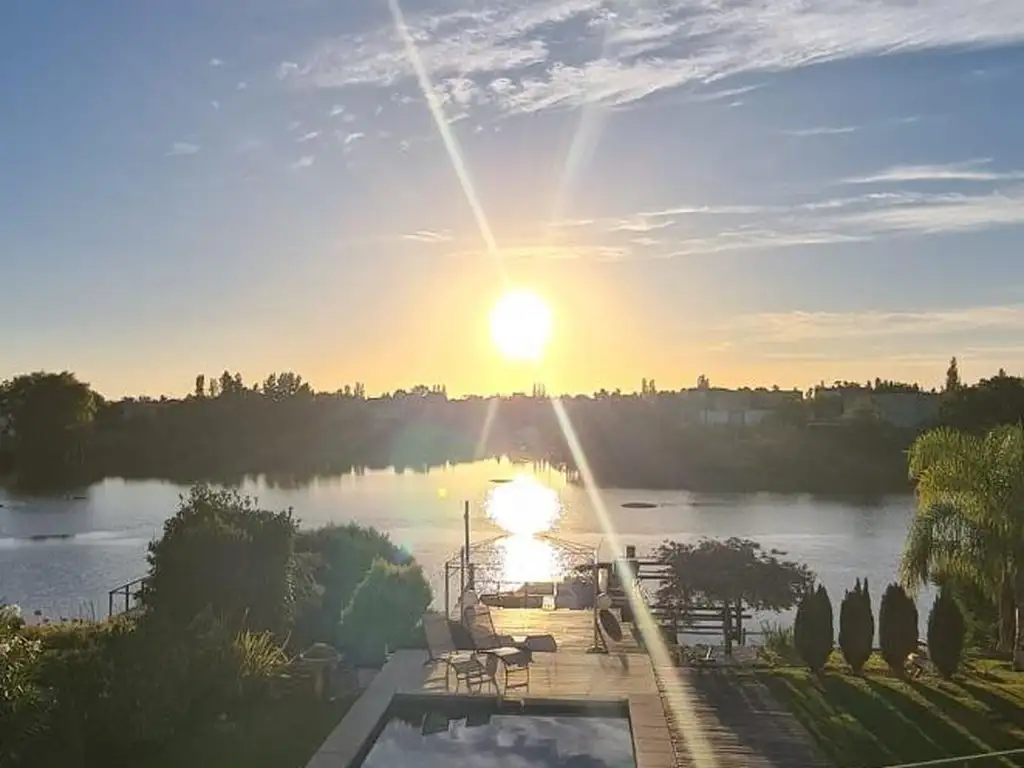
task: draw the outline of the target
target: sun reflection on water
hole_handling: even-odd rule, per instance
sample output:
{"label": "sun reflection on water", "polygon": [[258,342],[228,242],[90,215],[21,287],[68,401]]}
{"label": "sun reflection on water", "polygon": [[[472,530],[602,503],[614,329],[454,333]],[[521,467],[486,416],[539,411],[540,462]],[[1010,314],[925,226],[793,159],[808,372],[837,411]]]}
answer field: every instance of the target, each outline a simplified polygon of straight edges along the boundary
{"label": "sun reflection on water", "polygon": [[521,473],[509,482],[496,486],[490,490],[484,503],[487,518],[509,534],[495,542],[490,577],[500,581],[502,590],[515,589],[527,582],[550,582],[559,580],[565,574],[566,566],[564,554],[550,541],[537,536],[551,531],[561,518],[563,510],[557,493],[529,474]]}
{"label": "sun reflection on water", "polygon": [[561,517],[562,509],[558,494],[529,474],[519,473],[510,482],[498,485],[490,490],[484,503],[484,508],[488,518],[498,526],[510,534],[531,536],[536,534],[550,531]]}

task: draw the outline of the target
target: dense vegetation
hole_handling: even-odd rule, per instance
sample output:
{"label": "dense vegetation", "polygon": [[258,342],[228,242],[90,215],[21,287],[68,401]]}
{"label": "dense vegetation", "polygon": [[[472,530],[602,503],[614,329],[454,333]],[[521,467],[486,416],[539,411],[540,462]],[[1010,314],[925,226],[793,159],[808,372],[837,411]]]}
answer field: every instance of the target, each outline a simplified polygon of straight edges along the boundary
{"label": "dense vegetation", "polygon": [[995,427],[981,436],[945,428],[929,432],[916,441],[909,454],[910,475],[917,483],[918,510],[910,526],[901,565],[902,582],[910,589],[928,582],[940,584],[957,597],[968,615],[968,622],[976,625],[995,614],[999,650],[1015,653],[1015,669],[1024,670],[1024,424]]}
{"label": "dense vegetation", "polygon": [[[149,552],[150,569],[140,595],[139,611],[102,622],[65,622],[27,628],[10,608],[0,613],[0,766],[159,766],[176,764],[227,765],[209,761],[209,754],[227,754],[233,762],[248,755],[259,766],[267,753],[281,758],[277,765],[302,765],[344,711],[344,703],[326,704],[312,699],[312,687],[292,659],[315,641],[328,641],[361,663],[382,663],[385,651],[415,641],[414,630],[432,595],[419,567],[378,532],[352,526],[299,533],[290,512],[266,511],[234,493],[198,486],[186,496]],[[280,723],[294,726],[286,734]]]}
{"label": "dense vegetation", "polygon": [[[25,485],[82,484],[105,476],[163,477],[184,482],[211,480],[228,483],[260,472],[281,483],[301,483],[316,477],[376,467],[422,468],[514,451],[573,471],[577,465],[543,387],[522,396],[450,398],[442,387],[422,385],[370,398],[361,383],[332,392],[316,392],[295,373],[279,373],[252,384],[226,371],[218,377],[198,376],[191,396],[178,399],[130,398],[109,402],[69,373],[20,375],[0,385],[0,472],[13,470]],[[937,416],[911,426],[884,417],[878,406],[885,397],[927,397],[917,385],[877,380],[863,384],[840,382],[804,393],[762,388],[732,392],[713,388],[704,376],[696,389],[667,391],[644,379],[640,393],[606,392],[562,397],[561,402],[599,483],[606,486],[682,488],[710,491],[760,491],[875,494],[909,490],[904,453],[924,427],[940,424],[976,432],[1024,418],[1024,380],[1003,374],[963,387],[953,365]],[[721,402],[762,414],[755,425],[707,425],[708,409]]]}

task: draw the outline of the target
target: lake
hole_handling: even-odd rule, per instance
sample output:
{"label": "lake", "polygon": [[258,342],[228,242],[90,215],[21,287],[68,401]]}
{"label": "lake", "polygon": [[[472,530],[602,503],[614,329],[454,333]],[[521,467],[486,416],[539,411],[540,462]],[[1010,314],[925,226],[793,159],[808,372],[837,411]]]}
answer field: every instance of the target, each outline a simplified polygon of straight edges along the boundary
{"label": "lake", "polygon": [[[602,490],[595,499],[550,468],[499,461],[482,461],[419,473],[379,471],[321,479],[300,487],[287,487],[260,477],[238,488],[272,510],[291,507],[304,528],[353,521],[386,531],[422,563],[442,603],[444,562],[457,557],[463,534],[463,502],[470,501],[473,542],[506,533],[515,534],[499,545],[498,576],[508,582],[544,580],[556,576],[568,561],[559,547],[532,535],[541,532],[599,552],[605,560],[617,555],[613,545],[634,544],[641,556],[665,539],[688,540],[703,537],[749,537],[809,564],[837,602],[857,577],[869,577],[876,606],[884,585],[893,580],[914,502],[911,496],[890,497],[869,505],[797,495],[707,495],[680,491]],[[37,609],[50,616],[106,615],[108,590],[145,573],[146,543],[161,533],[164,519],[173,513],[185,487],[168,482],[108,479],[71,498],[21,497],[0,489],[0,601],[19,603],[27,614]],[[603,525],[595,503],[602,505],[613,535]],[[622,508],[631,501],[656,505],[645,509]]]}

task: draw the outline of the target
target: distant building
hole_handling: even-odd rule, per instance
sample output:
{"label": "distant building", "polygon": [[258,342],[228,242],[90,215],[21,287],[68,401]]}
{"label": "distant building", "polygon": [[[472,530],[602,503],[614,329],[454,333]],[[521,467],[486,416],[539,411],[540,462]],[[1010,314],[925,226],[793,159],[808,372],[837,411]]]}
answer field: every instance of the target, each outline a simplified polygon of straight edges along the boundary
{"label": "distant building", "polygon": [[887,424],[902,428],[914,428],[923,426],[938,418],[942,397],[936,393],[917,391],[875,391],[866,387],[845,386],[840,387],[817,387],[814,392],[814,398],[818,405],[819,418],[826,420],[846,421],[868,414]]}
{"label": "distant building", "polygon": [[802,394],[798,391],[791,391],[760,389],[731,390],[718,388],[695,388],[680,392],[685,417],[687,421],[707,426],[749,427],[758,425],[789,403],[802,400]]}

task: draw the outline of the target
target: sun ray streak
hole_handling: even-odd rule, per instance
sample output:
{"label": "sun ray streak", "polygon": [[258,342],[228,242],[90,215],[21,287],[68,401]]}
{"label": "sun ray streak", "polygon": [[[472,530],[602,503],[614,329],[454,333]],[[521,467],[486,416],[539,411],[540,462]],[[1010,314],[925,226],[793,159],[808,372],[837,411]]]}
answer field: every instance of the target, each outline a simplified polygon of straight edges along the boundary
{"label": "sun ray streak", "polygon": [[415,73],[417,80],[451,161],[453,167],[473,214],[488,252],[501,269],[500,254],[492,229],[477,194],[468,169],[463,159],[458,142],[445,116],[443,107],[435,92],[429,76],[410,33],[403,13],[397,0],[387,0],[396,30],[403,43],[406,56]]}
{"label": "sun ray streak", "polygon": [[480,437],[477,443],[474,456],[478,459],[484,457],[487,447],[491,431],[497,412],[499,405],[499,396],[494,396],[489,400],[484,422],[482,426]]}
{"label": "sun ray streak", "polygon": [[[610,543],[613,552],[623,553],[624,549],[614,528],[595,482],[584,452],[560,398],[552,397],[551,401],[558,422],[580,474],[586,492],[604,535]],[[665,699],[682,733],[685,745],[696,768],[715,768],[717,763],[708,740],[698,723],[693,701],[685,687],[681,686],[674,690],[665,692]],[[621,580],[626,586],[626,593],[630,601],[637,624],[653,664],[663,670],[674,666],[667,646],[645,602],[638,597],[633,571],[619,554],[615,563]]]}

